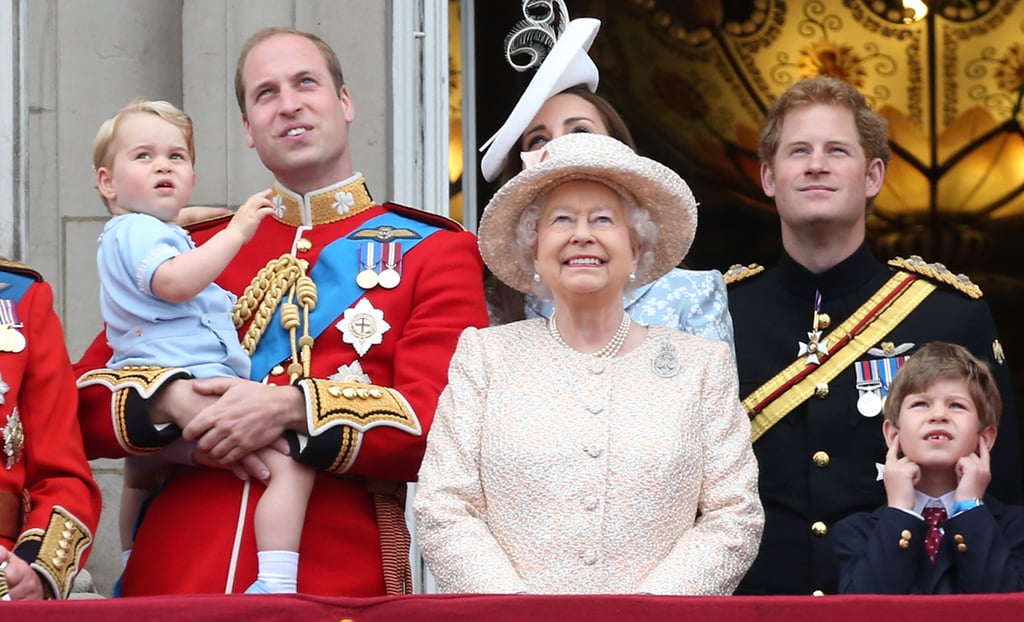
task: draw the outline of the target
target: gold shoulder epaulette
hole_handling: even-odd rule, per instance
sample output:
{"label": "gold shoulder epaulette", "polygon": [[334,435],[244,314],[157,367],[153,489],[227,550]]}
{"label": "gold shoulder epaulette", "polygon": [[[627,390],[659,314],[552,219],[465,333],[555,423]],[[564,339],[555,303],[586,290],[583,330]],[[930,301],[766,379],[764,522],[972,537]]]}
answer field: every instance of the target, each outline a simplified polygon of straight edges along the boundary
{"label": "gold shoulder epaulette", "polygon": [[754,263],[746,265],[734,264],[722,275],[727,286],[744,280],[761,273],[765,270],[764,266]]}
{"label": "gold shoulder epaulette", "polygon": [[954,274],[941,263],[927,263],[920,256],[912,255],[907,259],[899,257],[889,260],[888,265],[910,272],[924,276],[932,280],[949,285],[960,291],[973,299],[979,299],[983,295],[980,287],[975,284],[964,274]]}
{"label": "gold shoulder epaulette", "polygon": [[3,258],[0,258],[0,271],[7,271],[12,272],[35,279],[37,281],[42,281],[43,279],[42,275],[35,269],[25,264]]}

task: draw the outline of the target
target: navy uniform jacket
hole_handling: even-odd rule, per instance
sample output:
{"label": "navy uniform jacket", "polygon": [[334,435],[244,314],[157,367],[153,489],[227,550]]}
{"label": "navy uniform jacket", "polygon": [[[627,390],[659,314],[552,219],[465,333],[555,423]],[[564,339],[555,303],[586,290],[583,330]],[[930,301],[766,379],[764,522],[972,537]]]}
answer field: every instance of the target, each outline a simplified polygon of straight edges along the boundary
{"label": "navy uniform jacket", "polygon": [[844,593],[915,594],[951,594],[1016,592],[1024,590],[1024,507],[1004,504],[987,495],[983,505],[949,518],[943,525],[944,534],[934,565],[930,562],[923,546],[928,526],[923,520],[902,510],[885,506],[869,513],[857,513],[840,521],[835,528],[835,548],[840,566],[840,591]]}
{"label": "navy uniform jacket", "polygon": [[[793,410],[753,444],[760,468],[759,488],[767,519],[758,557],[736,592],[752,594],[785,594],[836,593],[838,583],[838,566],[833,552],[831,531],[837,521],[856,512],[871,511],[887,502],[879,468],[885,461],[886,446],[881,432],[882,416],[866,417],[857,410],[856,373],[852,365],[830,382],[827,396],[813,398]],[[799,341],[806,342],[811,327],[816,289],[822,296],[821,311],[831,316],[831,328],[838,326],[874,294],[893,274],[891,269],[873,258],[865,244],[842,263],[816,276],[784,253],[778,267],[730,287],[729,302],[734,324],[741,398],[745,397],[797,359]],[[997,332],[987,303],[972,299],[948,285],[938,284],[937,288],[883,340],[898,345],[913,344],[907,355],[928,342],[939,340],[960,344],[991,365],[1004,401],[1002,420],[992,456],[993,479],[988,492],[1012,504],[1021,502],[1017,423],[1008,369],[992,354]],[[865,352],[857,361],[879,358]]]}

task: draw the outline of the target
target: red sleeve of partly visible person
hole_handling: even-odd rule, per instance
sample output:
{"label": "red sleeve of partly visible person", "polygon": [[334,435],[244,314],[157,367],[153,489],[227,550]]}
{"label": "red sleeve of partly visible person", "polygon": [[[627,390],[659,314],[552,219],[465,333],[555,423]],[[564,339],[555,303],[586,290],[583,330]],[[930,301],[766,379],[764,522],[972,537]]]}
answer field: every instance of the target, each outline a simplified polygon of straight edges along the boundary
{"label": "red sleeve of partly visible person", "polygon": [[425,449],[426,438],[441,391],[447,384],[447,373],[459,336],[467,326],[486,327],[488,320],[482,283],[483,263],[478,251],[475,236],[467,232],[440,231],[424,241],[404,261],[402,285],[414,288],[408,319],[402,327],[394,357],[392,386],[384,388],[396,399],[404,400],[414,413],[418,431],[413,434],[409,425],[376,425],[356,435],[349,426],[340,426],[325,433],[311,435],[300,460],[325,468],[323,457],[348,453],[351,457],[347,464],[336,464],[337,470],[352,474],[398,481],[414,481]]}
{"label": "red sleeve of partly visible person", "polygon": [[27,361],[18,391],[18,409],[24,433],[23,463],[27,503],[24,527],[14,550],[50,582],[50,588],[59,596],[65,596],[75,573],[83,566],[99,519],[102,497],[86,460],[76,409],[76,387],[71,365],[66,350],[62,328],[54,311],[52,292],[47,284],[41,282],[33,285],[19,303],[18,308],[25,332]]}

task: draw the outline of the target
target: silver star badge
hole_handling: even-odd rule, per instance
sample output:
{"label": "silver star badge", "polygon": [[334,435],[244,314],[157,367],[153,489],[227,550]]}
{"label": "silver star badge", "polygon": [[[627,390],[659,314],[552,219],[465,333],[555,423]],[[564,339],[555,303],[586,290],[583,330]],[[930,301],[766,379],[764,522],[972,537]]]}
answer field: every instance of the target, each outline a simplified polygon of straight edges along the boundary
{"label": "silver star badge", "polygon": [[816,365],[820,364],[819,354],[824,355],[828,355],[828,339],[820,340],[821,331],[812,331],[807,333],[808,337],[808,342],[799,342],[799,349],[798,356],[806,356],[808,365],[812,364]]}
{"label": "silver star badge", "polygon": [[390,324],[383,319],[383,311],[374,308],[367,299],[363,298],[354,307],[345,310],[343,319],[338,322],[335,326],[342,334],[344,342],[352,345],[360,356],[364,356],[371,346],[382,343],[382,334],[391,329]]}
{"label": "silver star badge", "polygon": [[329,380],[352,383],[368,384],[372,384],[370,377],[363,371],[360,361],[357,360],[349,365],[343,365],[338,368],[338,372],[330,376]]}

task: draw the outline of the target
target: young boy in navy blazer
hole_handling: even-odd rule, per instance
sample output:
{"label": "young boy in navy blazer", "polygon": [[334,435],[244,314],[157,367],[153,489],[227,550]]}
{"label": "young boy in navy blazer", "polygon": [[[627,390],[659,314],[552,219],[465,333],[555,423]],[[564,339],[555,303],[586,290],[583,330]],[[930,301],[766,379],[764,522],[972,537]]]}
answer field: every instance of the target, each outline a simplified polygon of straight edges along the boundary
{"label": "young boy in navy blazer", "polygon": [[1007,592],[1024,590],[1024,507],[1006,505],[985,493],[991,479],[989,453],[995,441],[1001,408],[1001,398],[989,368],[960,346],[935,341],[921,348],[903,365],[889,389],[884,411],[883,433],[888,446],[883,478],[888,504],[874,511],[854,514],[836,524],[834,546],[840,565],[840,591],[846,593],[928,594]]}

